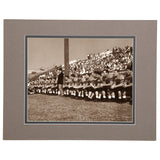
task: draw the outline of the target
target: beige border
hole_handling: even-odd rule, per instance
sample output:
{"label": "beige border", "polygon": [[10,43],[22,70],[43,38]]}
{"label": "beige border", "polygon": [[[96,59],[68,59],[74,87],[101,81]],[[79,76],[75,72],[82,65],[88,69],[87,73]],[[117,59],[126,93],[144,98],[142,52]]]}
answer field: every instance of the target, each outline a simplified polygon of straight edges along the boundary
{"label": "beige border", "polygon": [[[76,139],[89,140],[93,139],[100,140],[156,140],[156,51],[157,29],[157,21],[73,21],[33,20],[4,20],[4,118],[3,139],[19,140],[36,139]],[[25,35],[66,36],[136,36],[135,53],[136,53],[135,58],[136,63],[135,70],[136,75],[135,78],[136,85],[135,92],[135,106],[136,124],[94,124],[90,125],[86,124],[42,124],[24,125],[25,85],[25,70],[24,66],[25,60]]]}

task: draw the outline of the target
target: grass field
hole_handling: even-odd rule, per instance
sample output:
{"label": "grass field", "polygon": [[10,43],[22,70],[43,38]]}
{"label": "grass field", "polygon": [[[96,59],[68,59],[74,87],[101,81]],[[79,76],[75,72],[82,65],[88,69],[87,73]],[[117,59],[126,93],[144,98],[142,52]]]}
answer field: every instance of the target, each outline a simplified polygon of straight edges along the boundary
{"label": "grass field", "polygon": [[106,102],[97,102],[87,101],[83,100],[73,99],[69,97],[54,96],[46,95],[40,95],[36,94],[38,95],[28,95],[28,121],[110,121],[132,121],[132,105],[128,103],[124,103]]}

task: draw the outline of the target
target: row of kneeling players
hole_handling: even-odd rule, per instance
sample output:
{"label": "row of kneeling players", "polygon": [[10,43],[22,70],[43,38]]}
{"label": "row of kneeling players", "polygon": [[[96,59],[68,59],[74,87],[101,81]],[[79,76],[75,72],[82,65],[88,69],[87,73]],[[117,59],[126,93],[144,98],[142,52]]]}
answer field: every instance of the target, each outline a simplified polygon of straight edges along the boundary
{"label": "row of kneeling players", "polygon": [[[120,82],[111,80],[109,81],[96,81],[88,82],[79,82],[65,83],[63,86],[63,96],[79,99],[91,100],[96,101],[125,101],[123,102],[130,101],[131,103],[132,99],[132,83],[130,80],[120,81],[118,81]],[[41,94],[56,95],[60,95],[60,92],[56,83],[52,83],[54,84],[43,84],[45,85],[40,84],[28,87],[28,94]]]}

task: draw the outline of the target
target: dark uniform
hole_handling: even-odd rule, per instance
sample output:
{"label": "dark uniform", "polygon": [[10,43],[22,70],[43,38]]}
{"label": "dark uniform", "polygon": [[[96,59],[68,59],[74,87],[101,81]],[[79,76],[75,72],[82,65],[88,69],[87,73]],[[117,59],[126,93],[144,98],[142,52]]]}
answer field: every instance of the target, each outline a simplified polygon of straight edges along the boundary
{"label": "dark uniform", "polygon": [[59,92],[60,90],[60,94],[63,95],[63,73],[61,72],[58,76],[58,83],[57,81]]}

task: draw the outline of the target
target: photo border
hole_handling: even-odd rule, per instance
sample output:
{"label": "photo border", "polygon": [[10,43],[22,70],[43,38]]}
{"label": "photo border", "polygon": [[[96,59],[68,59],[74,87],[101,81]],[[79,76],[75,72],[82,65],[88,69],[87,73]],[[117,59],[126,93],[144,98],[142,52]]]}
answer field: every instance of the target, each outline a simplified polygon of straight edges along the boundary
{"label": "photo border", "polygon": [[[55,36],[35,35],[25,35],[25,124],[135,124],[135,43],[136,37],[134,36]],[[132,121],[29,121],[27,120],[28,114],[28,89],[27,85],[28,81],[28,46],[27,39],[29,38],[69,38],[73,39],[76,38],[82,38],[100,39],[104,38],[102,39],[133,39],[133,57],[132,68],[133,74],[132,81],[133,79],[132,94]]]}

